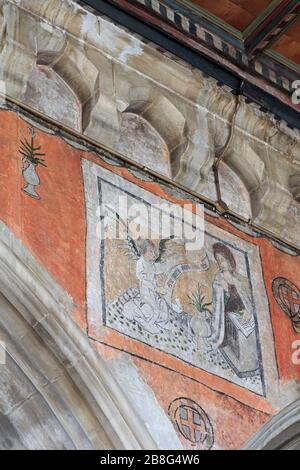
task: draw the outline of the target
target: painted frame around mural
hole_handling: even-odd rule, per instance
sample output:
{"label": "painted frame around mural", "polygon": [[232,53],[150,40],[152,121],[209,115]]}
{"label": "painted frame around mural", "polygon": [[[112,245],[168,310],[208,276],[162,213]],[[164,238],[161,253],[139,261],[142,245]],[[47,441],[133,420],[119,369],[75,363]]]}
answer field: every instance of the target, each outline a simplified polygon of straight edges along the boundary
{"label": "painted frame around mural", "polygon": [[[103,323],[103,300],[101,296],[101,278],[100,274],[101,258],[99,227],[100,218],[99,205],[98,178],[107,179],[128,189],[137,186],[114,173],[82,158],[82,168],[84,184],[86,205],[87,227],[86,254],[87,284],[87,311],[89,335],[94,339],[101,340],[105,334],[106,328]],[[256,295],[257,322],[261,346],[261,357],[262,365],[265,375],[265,397],[277,401],[279,397],[277,367],[276,362],[268,301],[264,283],[258,246],[253,243],[244,242],[228,232],[211,225],[218,235],[226,233],[227,239],[241,244],[241,249],[248,245],[248,252],[251,259],[250,265],[251,279],[255,293],[260,291],[261,295]],[[148,201],[155,204],[160,200],[164,203],[164,199],[157,196],[139,187],[139,191],[146,195]],[[186,365],[187,371],[190,366]]]}

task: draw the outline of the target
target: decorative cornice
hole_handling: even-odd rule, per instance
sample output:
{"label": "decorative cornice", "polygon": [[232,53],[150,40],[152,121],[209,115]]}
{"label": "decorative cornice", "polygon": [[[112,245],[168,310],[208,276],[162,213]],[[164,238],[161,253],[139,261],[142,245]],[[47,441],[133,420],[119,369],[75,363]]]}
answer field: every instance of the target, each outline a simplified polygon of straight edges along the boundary
{"label": "decorative cornice", "polygon": [[[1,21],[8,26],[1,55],[0,78],[6,85],[6,96],[26,105],[25,91],[32,72],[40,64],[53,70],[74,92],[83,107],[82,135],[115,150],[121,134],[120,122],[132,111],[144,117],[143,110],[147,105],[147,121],[159,134],[167,146],[169,159],[169,183],[175,182],[197,194],[207,196],[215,203],[215,193],[209,179],[217,154],[227,141],[228,132],[231,127],[232,138],[224,156],[225,164],[245,186],[251,205],[244,220],[253,226],[260,227],[277,237],[284,233],[285,240],[299,246],[299,231],[286,225],[286,216],[295,194],[299,193],[298,180],[291,185],[291,176],[299,173],[300,157],[299,131],[288,129],[285,120],[293,127],[300,128],[299,113],[289,107],[283,96],[279,99],[268,85],[264,91],[247,75],[243,78],[199,53],[186,47],[108,3],[96,0],[103,10],[97,17],[73,2],[63,4],[58,0],[49,0],[47,9],[37,0],[23,1],[5,0]],[[231,122],[237,99],[234,95],[240,95],[234,126]],[[103,14],[115,18],[112,23]],[[231,203],[230,210],[234,212],[236,207]],[[28,28],[28,24],[34,24],[34,28]],[[243,147],[243,159],[239,153]],[[126,30],[120,24],[131,29]]]}
{"label": "decorative cornice", "polygon": [[[220,60],[222,64],[222,58],[228,58],[230,69],[230,61],[241,69],[258,76],[262,79],[272,83],[285,93],[292,93],[292,83],[299,79],[299,73],[286,63],[281,62],[279,57],[265,60],[265,55],[260,53],[268,47],[299,15],[298,0],[282,3],[273,10],[267,18],[267,23],[260,24],[252,31],[246,32],[245,36],[234,28],[226,27],[219,22],[213,22],[211,15],[196,14],[197,8],[187,8],[187,3],[177,2],[170,0],[108,0],[113,4],[136,16],[173,37],[181,43],[182,39],[176,32],[181,32],[187,37],[185,43],[193,47],[192,39],[206,47],[205,53],[210,57],[213,50],[220,55]],[[96,8],[101,8],[101,0],[82,0],[81,4],[88,4]],[[169,29],[172,24],[174,30]]]}

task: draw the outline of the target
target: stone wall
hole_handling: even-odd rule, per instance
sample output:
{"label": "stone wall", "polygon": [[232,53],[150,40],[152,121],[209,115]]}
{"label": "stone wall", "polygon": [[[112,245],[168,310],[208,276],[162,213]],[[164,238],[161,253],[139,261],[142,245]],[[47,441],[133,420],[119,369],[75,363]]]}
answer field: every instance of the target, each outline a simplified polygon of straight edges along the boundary
{"label": "stone wall", "polygon": [[[35,277],[21,302],[31,297],[38,302],[43,292],[47,334],[37,327],[41,321],[24,314],[24,323],[39,336],[42,348],[51,350],[67,378],[63,388],[66,406],[58,407],[56,396],[46,397],[22,362],[24,351],[20,353],[20,380],[38,388],[41,409],[49,421],[49,429],[57,429],[57,440],[39,442],[26,426],[20,434],[18,421],[0,419],[0,425],[11,432],[2,447],[56,447],[59,439],[68,448],[139,448],[240,449],[270,418],[299,397],[299,359],[296,351],[300,328],[299,241],[300,208],[298,198],[299,135],[216,82],[107,20],[93,15],[71,1],[0,0],[0,78],[4,92],[0,112],[0,217],[3,228],[1,238],[8,251],[18,244],[18,256],[31,267],[27,273],[13,260],[10,268],[18,274],[14,296],[1,278],[1,292],[17,312],[21,311],[19,290],[31,272]],[[191,250],[186,232],[176,239],[167,234],[164,240],[158,225],[146,233],[148,209],[155,206],[159,217],[170,208],[187,208],[190,214],[198,215],[203,224],[199,229],[200,245]],[[79,337],[83,345],[74,363],[81,363],[81,355],[88,358],[91,381],[79,366],[74,373],[69,361]],[[65,346],[60,332],[46,323],[58,318],[60,307],[66,301],[63,324],[73,346]],[[15,345],[9,338],[17,335],[16,326],[2,320],[0,333],[12,352]],[[72,388],[85,407],[78,418],[68,393]],[[75,432],[65,418],[70,409],[81,428]],[[0,404],[12,398],[11,389],[0,394]],[[27,397],[13,398],[15,407],[30,397],[29,385]],[[119,202],[126,199],[128,212],[121,214]],[[41,420],[24,410],[23,419]],[[10,381],[12,363],[3,366]],[[55,381],[55,377],[46,370],[47,381]],[[109,236],[115,227],[122,236]],[[146,213],[135,213],[137,203]],[[48,407],[57,411],[50,418]],[[177,218],[167,214],[167,222]],[[191,229],[196,218],[187,223]],[[58,303],[53,302],[59,289]],[[43,291],[37,287],[43,281]]]}
{"label": "stone wall", "polygon": [[[99,209],[99,195],[118,211],[118,197],[127,194],[129,198],[143,200],[145,204],[172,203],[179,207],[189,203],[192,211],[201,206],[200,202],[118,159],[112,154],[88,146],[32,117],[6,105],[1,111],[0,153],[2,170],[0,177],[1,201],[0,217],[4,224],[61,287],[72,302],[68,315],[77,323],[99,355],[106,361],[129,402],[159,446],[177,448],[180,444],[187,448],[240,448],[275,413],[298,397],[299,366],[292,361],[293,343],[298,337],[290,318],[275,299],[272,284],[274,279],[285,278],[297,285],[299,273],[298,257],[275,246],[265,237],[221,217],[207,208],[205,212],[206,235],[202,249],[189,252],[185,241],[179,240],[167,248],[167,262],[158,263],[165,267],[156,279],[160,294],[158,300],[161,311],[166,311],[161,302],[168,306],[167,319],[150,321],[140,299],[144,291],[137,275],[137,260],[129,256],[121,240],[99,238],[99,225],[102,220]],[[243,302],[241,316],[248,310],[249,329],[238,337],[227,332],[223,344],[212,350],[203,333],[204,312],[191,302],[199,287],[207,303],[208,324],[212,325],[217,311],[225,312],[216,299],[222,269],[216,254],[216,244],[221,244],[225,258],[233,263],[236,291],[232,298]],[[26,141],[30,144],[32,136],[44,163],[34,167],[39,180],[28,179],[22,152]],[[185,428],[185,419],[191,420],[188,409],[195,419]],[[226,338],[236,342],[226,349]],[[159,249],[159,242],[155,238],[153,244]],[[166,285],[172,286],[170,297]],[[251,297],[248,305],[245,292]]]}
{"label": "stone wall", "polygon": [[[52,0],[43,3],[32,0],[0,0],[0,19],[2,43],[0,77],[5,85],[7,95],[31,106],[96,141],[116,150],[218,203],[222,210],[227,208],[250,222],[270,231],[286,241],[299,246],[297,227],[300,219],[297,199],[299,195],[299,133],[248,103],[197,70],[112,23],[83,9],[75,2]],[[124,145],[124,134],[138,133],[137,126],[144,129],[147,142],[143,143],[143,158],[138,147],[133,152],[132,145]],[[216,157],[220,157],[220,195],[214,187],[213,168]],[[56,98],[63,84],[61,80],[65,83],[64,100]],[[235,201],[237,192],[244,195],[242,204]],[[155,149],[159,163],[155,162],[151,153]]]}

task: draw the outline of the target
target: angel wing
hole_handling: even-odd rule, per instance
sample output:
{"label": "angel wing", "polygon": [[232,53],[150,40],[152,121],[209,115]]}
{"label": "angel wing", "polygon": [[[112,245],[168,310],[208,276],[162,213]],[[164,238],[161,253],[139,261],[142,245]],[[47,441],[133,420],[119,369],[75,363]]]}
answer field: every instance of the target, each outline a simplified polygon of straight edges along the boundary
{"label": "angel wing", "polygon": [[133,238],[128,234],[126,240],[122,243],[120,245],[126,255],[130,258],[136,261],[140,258],[140,253],[135,242]]}
{"label": "angel wing", "polygon": [[169,242],[175,238],[175,236],[174,235],[170,235],[172,236],[160,240],[159,245],[159,255],[155,261],[156,263],[164,261],[164,256],[166,253],[168,246],[168,242]]}
{"label": "angel wing", "polygon": [[128,226],[126,223],[115,210],[108,205],[106,205],[106,209],[108,209],[108,210],[114,218],[125,230],[126,236],[126,240],[121,243],[120,245],[126,255],[132,259],[137,260],[140,258],[140,253],[138,248],[134,240],[130,235],[129,231]]}

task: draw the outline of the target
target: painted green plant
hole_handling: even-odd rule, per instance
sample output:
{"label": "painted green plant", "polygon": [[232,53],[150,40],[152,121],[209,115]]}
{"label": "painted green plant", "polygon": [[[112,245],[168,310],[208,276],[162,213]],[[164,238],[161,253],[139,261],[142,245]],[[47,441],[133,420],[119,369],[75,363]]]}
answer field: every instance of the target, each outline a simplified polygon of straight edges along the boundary
{"label": "painted green plant", "polygon": [[205,295],[202,290],[201,286],[198,283],[197,289],[196,291],[191,294],[193,295],[189,295],[188,294],[189,304],[195,307],[198,311],[198,312],[202,313],[206,311],[210,311],[208,307],[211,306],[211,302],[206,302],[205,299]]}
{"label": "painted green plant", "polygon": [[29,128],[29,129],[31,136],[30,140],[25,139],[21,141],[21,145],[19,151],[22,156],[22,159],[24,163],[28,162],[33,164],[37,166],[40,165],[46,167],[45,160],[39,157],[42,157],[46,155],[45,153],[41,153],[40,150],[41,150],[41,146],[39,146],[35,147],[35,132],[33,128]]}

